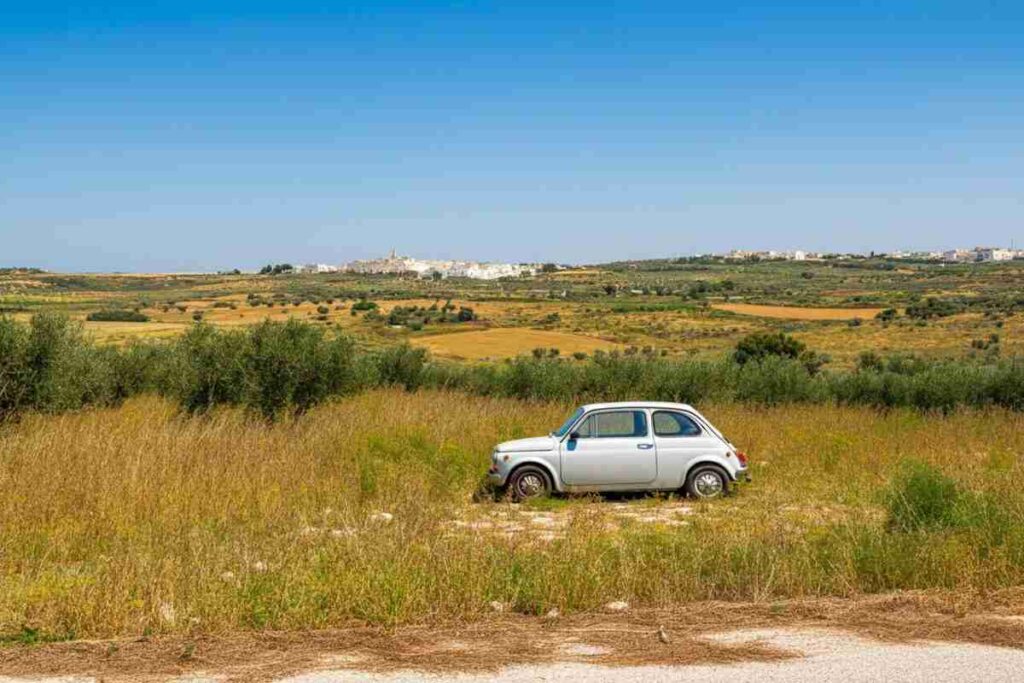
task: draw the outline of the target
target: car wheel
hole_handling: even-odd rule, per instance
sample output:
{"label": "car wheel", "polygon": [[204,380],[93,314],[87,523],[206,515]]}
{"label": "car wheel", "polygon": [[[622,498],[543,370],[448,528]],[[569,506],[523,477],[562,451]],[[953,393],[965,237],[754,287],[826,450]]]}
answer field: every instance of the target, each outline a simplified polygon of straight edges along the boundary
{"label": "car wheel", "polygon": [[514,500],[519,501],[535,498],[545,497],[550,494],[552,486],[546,472],[538,466],[524,466],[514,471],[509,481],[508,488],[510,494]]}
{"label": "car wheel", "polygon": [[686,483],[686,492],[692,497],[697,498],[708,499],[720,497],[728,493],[729,482],[728,477],[722,469],[713,465],[698,465],[689,473]]}

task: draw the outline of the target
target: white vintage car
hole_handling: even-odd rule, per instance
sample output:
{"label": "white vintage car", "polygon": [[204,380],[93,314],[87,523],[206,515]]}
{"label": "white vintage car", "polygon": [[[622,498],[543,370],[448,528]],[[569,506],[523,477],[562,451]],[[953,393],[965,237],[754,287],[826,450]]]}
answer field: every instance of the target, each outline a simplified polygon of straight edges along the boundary
{"label": "white vintage car", "polygon": [[562,426],[547,436],[514,440],[498,444],[493,451],[488,477],[491,484],[507,490],[516,501],[547,495],[553,492],[657,491],[682,491],[694,497],[713,498],[727,493],[733,483],[748,479],[746,455],[738,450],[698,411],[686,404],[651,402],[624,402],[584,405],[572,414]]}

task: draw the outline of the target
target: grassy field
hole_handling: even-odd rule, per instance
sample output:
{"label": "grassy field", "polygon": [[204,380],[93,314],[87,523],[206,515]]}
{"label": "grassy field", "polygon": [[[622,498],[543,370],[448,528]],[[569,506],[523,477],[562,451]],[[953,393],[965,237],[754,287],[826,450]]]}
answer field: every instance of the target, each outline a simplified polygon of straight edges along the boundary
{"label": "grassy field", "polygon": [[829,308],[782,306],[774,306],[751,304],[724,304],[713,304],[715,309],[744,315],[791,320],[837,320],[844,321],[856,319],[867,320],[874,318],[885,309],[879,308]]}
{"label": "grassy field", "polygon": [[[532,333],[551,332],[568,335],[555,341],[565,356],[600,339],[625,347],[650,348],[671,355],[714,357],[729,351],[741,337],[754,332],[788,332],[831,359],[832,367],[852,367],[861,352],[912,353],[931,359],[998,355],[1004,358],[1024,354],[1024,303],[1019,294],[1024,285],[1024,263],[957,265],[888,262],[868,259],[852,261],[788,263],[739,263],[688,261],[645,261],[578,268],[530,278],[496,281],[449,280],[435,281],[395,276],[315,275],[77,275],[0,271],[0,312],[24,319],[34,312],[57,311],[78,319],[106,309],[139,310],[150,322],[86,322],[88,332],[104,343],[123,344],[135,338],[175,338],[198,318],[220,326],[232,327],[295,318],[343,331],[365,347],[382,347],[401,341],[419,342],[443,355],[475,361],[490,356],[471,338],[445,340],[439,334],[492,329],[529,329],[518,344],[505,340],[495,358],[533,351]],[[446,303],[475,310],[473,322],[415,327],[388,324],[388,314],[397,306],[436,306]],[[908,312],[929,299],[949,305],[940,315],[912,316]],[[351,309],[354,303],[362,299],[376,303],[379,315]],[[877,320],[875,315],[889,307],[897,312],[892,320]],[[550,347],[548,340],[537,340],[537,346]]]}
{"label": "grassy field", "polygon": [[[701,504],[652,498],[600,501],[590,498],[550,501],[533,507],[473,499],[494,442],[549,431],[572,406],[479,398],[457,393],[379,390],[322,405],[301,418],[269,424],[237,410],[219,410],[200,418],[184,417],[171,403],[155,398],[133,399],[122,407],[51,416],[31,415],[0,430],[0,635],[10,642],[166,633],[213,633],[263,628],[306,629],[365,623],[388,625],[481,617],[496,602],[522,613],[593,610],[616,599],[641,607],[664,607],[705,599],[766,601],[805,596],[851,596],[902,589],[957,590],[965,600],[1024,581],[1024,496],[1019,492],[1024,415],[999,411],[962,411],[943,417],[912,412],[814,406],[760,409],[736,405],[702,405],[709,417],[751,455],[755,482],[728,499]],[[893,481],[904,477],[903,494],[924,517],[916,526],[892,496]],[[915,479],[910,460],[933,468]]]}

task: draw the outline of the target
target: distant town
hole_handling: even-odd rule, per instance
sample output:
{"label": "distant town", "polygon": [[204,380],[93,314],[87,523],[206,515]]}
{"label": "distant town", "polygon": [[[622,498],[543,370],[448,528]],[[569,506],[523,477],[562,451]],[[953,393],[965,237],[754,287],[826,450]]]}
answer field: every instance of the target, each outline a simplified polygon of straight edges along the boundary
{"label": "distant town", "polygon": [[[283,270],[317,274],[344,272],[362,274],[402,274],[439,279],[454,277],[489,280],[511,277],[531,276],[543,270],[564,269],[564,265],[519,264],[454,260],[429,260],[400,255],[393,249],[388,255],[380,258],[354,261],[339,265],[313,263],[298,267],[267,266],[262,272],[267,273]],[[764,250],[733,250],[726,253],[698,254],[686,259],[733,261],[837,261],[869,258],[952,263],[975,263],[1007,261],[1024,258],[1024,250],[1012,248],[980,247],[933,251],[904,251],[860,253],[826,253],[797,250],[786,251]]]}
{"label": "distant town", "polygon": [[518,264],[452,260],[427,260],[398,255],[394,249],[384,258],[365,260],[358,260],[338,266],[326,264],[307,264],[298,270],[308,273],[324,273],[347,272],[361,274],[413,274],[425,278],[438,278],[458,277],[487,280],[533,275],[543,267],[537,264]]}
{"label": "distant town", "polygon": [[790,251],[763,251],[733,250],[725,254],[710,254],[709,257],[735,261],[750,260],[789,260],[793,261],[824,260],[845,260],[859,258],[875,258],[899,260],[962,263],[1005,261],[1024,258],[1024,250],[998,247],[975,247],[970,249],[962,248],[934,251],[914,251],[872,252],[868,254],[844,253],[817,253],[798,250]]}

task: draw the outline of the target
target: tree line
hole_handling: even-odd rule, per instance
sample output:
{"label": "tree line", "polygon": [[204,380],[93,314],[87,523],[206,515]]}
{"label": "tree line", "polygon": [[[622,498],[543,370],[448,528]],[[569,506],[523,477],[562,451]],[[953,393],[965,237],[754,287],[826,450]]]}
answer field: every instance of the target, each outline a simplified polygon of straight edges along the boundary
{"label": "tree line", "polygon": [[1013,359],[982,362],[967,360],[924,361],[910,357],[864,358],[855,370],[828,370],[824,359],[785,335],[760,335],[743,339],[732,354],[715,360],[678,359],[643,353],[599,353],[585,359],[548,353],[525,356],[499,363],[467,365],[430,359],[424,350],[403,344],[372,351],[359,351],[350,339],[320,326],[298,321],[266,322],[243,329],[222,329],[199,322],[173,341],[136,341],[121,347],[97,344],[84,336],[80,325],[60,315],[36,314],[27,325],[0,316],[0,419],[10,419],[25,411],[59,412],[94,405],[115,405],[134,394],[157,393],[174,399],[186,413],[201,413],[220,405],[242,406],[267,419],[301,412],[327,399],[376,387],[441,388],[529,400],[598,401],[642,399],[699,403],[709,401],[747,402],[766,405],[804,402],[915,408],[928,411],[950,411],[962,406],[1024,410],[1024,366]]}

